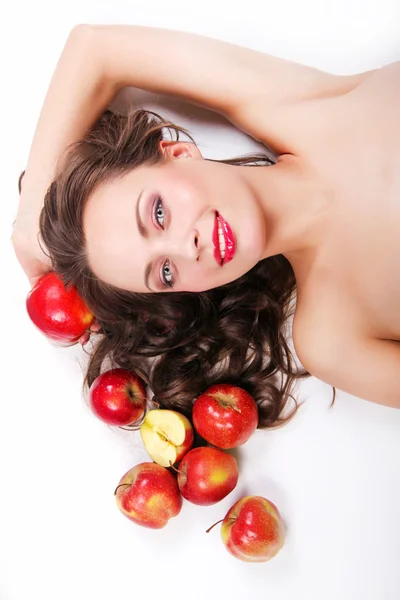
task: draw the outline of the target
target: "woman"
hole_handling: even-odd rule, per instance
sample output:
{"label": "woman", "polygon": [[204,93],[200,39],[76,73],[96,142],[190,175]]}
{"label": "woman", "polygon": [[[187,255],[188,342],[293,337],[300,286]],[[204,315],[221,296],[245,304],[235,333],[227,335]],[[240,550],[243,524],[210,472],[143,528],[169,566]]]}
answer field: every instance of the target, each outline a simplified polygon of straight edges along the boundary
{"label": "woman", "polygon": [[[336,76],[227,43],[188,33],[135,26],[78,26],[70,35],[51,83],[38,124],[28,162],[13,239],[16,253],[32,284],[45,269],[54,268],[68,284],[75,284],[105,330],[91,357],[86,382],[91,383],[107,357],[116,364],[139,371],[150,384],[159,403],[189,413],[193,399],[209,384],[226,380],[245,387],[255,396],[260,408],[260,426],[278,425],[291,417],[284,410],[295,380],[305,374],[297,370],[283,333],[292,297],[297,290],[293,337],[296,353],[307,371],[338,388],[365,399],[388,406],[400,407],[400,288],[399,267],[400,181],[399,118],[400,63],[352,76]],[[103,113],[120,89],[128,85],[180,97],[218,112],[277,153],[277,161],[258,156],[228,161],[205,161],[194,142],[163,140],[164,129],[179,133],[179,128],[146,111],[137,111],[127,118]],[[41,234],[50,263],[37,244],[39,213]]]}

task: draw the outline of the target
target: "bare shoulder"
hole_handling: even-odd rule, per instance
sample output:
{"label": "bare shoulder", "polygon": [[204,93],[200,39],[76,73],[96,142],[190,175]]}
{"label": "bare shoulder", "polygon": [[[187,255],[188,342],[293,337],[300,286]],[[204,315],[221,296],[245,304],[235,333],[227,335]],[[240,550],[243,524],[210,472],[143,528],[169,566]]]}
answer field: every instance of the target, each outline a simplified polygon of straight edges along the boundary
{"label": "bare shoulder", "polygon": [[[362,94],[366,92],[377,91],[381,92],[386,90],[395,91],[400,91],[400,60],[385,65],[380,68],[368,72],[368,76],[363,78],[357,88],[358,93]],[[398,104],[399,97],[396,98]]]}
{"label": "bare shoulder", "polygon": [[[349,322],[348,311],[335,309],[332,302],[328,301],[322,292],[318,294],[314,293],[312,299],[308,298],[298,301],[293,323],[293,340],[296,352],[303,366],[310,372],[318,377],[329,364],[333,365],[333,360],[337,351],[337,346],[346,338]],[[353,324],[351,330],[355,329]]]}
{"label": "bare shoulder", "polygon": [[[237,126],[251,135],[256,139],[270,146],[279,153],[290,153],[307,159],[320,152],[322,144],[333,137],[341,126],[344,114],[352,112],[351,105],[361,101],[356,97],[352,98],[357,89],[362,90],[377,74],[376,70],[345,76],[336,75],[294,63],[288,63],[285,68],[285,75],[292,80],[289,88],[285,86],[285,82],[278,79],[276,83],[281,93],[267,95],[270,83],[263,89],[258,89],[257,94],[247,99],[246,103],[235,108],[236,112],[231,119]],[[367,88],[361,93],[365,95],[369,93]]]}
{"label": "bare shoulder", "polygon": [[400,131],[400,60],[387,65],[373,72],[350,94],[348,99],[347,122],[353,122],[356,129],[356,122],[359,126],[358,131],[368,131],[370,140],[372,141],[387,154],[390,148],[398,157],[398,142]]}
{"label": "bare shoulder", "polygon": [[[347,116],[351,119],[355,119],[365,124],[366,120],[374,119],[374,122],[381,126],[387,123],[390,125],[394,118],[398,124],[399,122],[400,78],[400,60],[386,65],[373,71],[369,72],[351,92],[346,99]],[[373,122],[369,125],[373,130]]]}
{"label": "bare shoulder", "polygon": [[400,408],[400,342],[395,340],[386,340],[373,338],[356,325],[354,314],[343,310],[334,312],[325,305],[321,305],[319,309],[315,305],[314,310],[300,311],[295,315],[293,327],[293,338],[296,352],[305,369],[318,378],[331,385],[350,394],[372,402],[395,408]]}

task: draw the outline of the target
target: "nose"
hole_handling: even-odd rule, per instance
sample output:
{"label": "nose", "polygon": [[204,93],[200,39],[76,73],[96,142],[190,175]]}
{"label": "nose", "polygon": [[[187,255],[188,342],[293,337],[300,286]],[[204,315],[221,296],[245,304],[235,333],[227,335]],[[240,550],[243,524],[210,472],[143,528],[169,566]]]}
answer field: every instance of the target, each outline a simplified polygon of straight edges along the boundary
{"label": "nose", "polygon": [[197,231],[191,231],[188,236],[184,237],[181,241],[181,253],[180,251],[181,256],[190,260],[198,260],[199,256],[199,237]]}
{"label": "nose", "polygon": [[157,248],[154,248],[156,252],[163,254],[171,258],[177,257],[192,261],[198,261],[200,254],[199,233],[193,230],[186,234],[178,235],[177,236],[176,229],[170,237],[162,236],[158,241]]}

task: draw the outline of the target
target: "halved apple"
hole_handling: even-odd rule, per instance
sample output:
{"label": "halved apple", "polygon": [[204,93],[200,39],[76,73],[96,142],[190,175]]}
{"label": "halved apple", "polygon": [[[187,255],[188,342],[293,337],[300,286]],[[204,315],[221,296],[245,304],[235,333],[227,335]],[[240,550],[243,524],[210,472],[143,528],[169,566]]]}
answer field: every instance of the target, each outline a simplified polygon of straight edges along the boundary
{"label": "halved apple", "polygon": [[192,425],[188,419],[182,414],[176,411],[165,409],[155,409],[148,412],[140,428],[141,436],[145,447],[149,455],[153,461],[162,466],[167,467],[181,460],[186,453],[191,449],[194,439],[194,433]]}

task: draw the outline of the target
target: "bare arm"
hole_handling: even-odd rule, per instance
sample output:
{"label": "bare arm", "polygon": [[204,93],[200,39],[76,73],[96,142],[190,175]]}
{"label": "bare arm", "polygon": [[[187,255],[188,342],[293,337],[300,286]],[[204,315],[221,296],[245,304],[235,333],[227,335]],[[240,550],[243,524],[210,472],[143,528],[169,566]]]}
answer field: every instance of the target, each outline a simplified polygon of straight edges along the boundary
{"label": "bare arm", "polygon": [[[102,63],[110,81],[119,88],[132,86],[156,93],[175,96],[220,113],[241,129],[258,139],[262,129],[266,143],[279,153],[290,152],[292,146],[298,146],[305,128],[298,126],[295,122],[311,116],[316,107],[310,107],[308,116],[297,109],[309,101],[345,93],[358,82],[360,76],[338,76],[310,67],[234,44],[197,34],[173,30],[139,26],[108,25],[95,27],[102,56]],[[290,118],[290,125],[285,123]]]}
{"label": "bare arm", "polygon": [[192,33],[141,26],[99,26],[79,25],[71,32],[57,66],[50,85],[37,126],[29,157],[24,185],[34,179],[40,187],[48,185],[53,175],[56,159],[68,144],[80,138],[98,118],[120,89],[129,85],[150,91],[179,97],[219,112],[239,122],[242,107],[262,98],[266,114],[271,114],[271,131],[273,131],[274,112],[285,110],[281,106],[326,93],[344,79],[315,69],[233,44]]}
{"label": "bare arm", "polygon": [[103,69],[95,50],[94,40],[90,28],[78,26],[70,34],[58,62],[47,93],[36,128],[30,151],[23,183],[24,194],[21,200],[21,208],[25,207],[25,197],[33,195],[29,200],[40,209],[44,195],[53,177],[56,163],[59,156],[70,143],[77,140],[96,120],[104,110],[113,97],[113,90],[106,85]]}
{"label": "bare arm", "polygon": [[45,194],[53,178],[57,161],[59,157],[69,144],[77,140],[91,127],[107,106],[114,96],[114,90],[106,83],[101,64],[95,50],[95,45],[91,29],[79,26],[72,31],[64,47],[51,81],[36,128],[24,176],[21,182],[22,189],[14,231],[12,239],[17,257],[32,285],[50,266],[37,241],[39,215],[42,207]]}
{"label": "bare arm", "polygon": [[[94,122],[120,89],[129,85],[150,91],[179,97],[240,120],[240,108],[254,100],[263,99],[266,113],[278,110],[281,105],[328,93],[344,79],[315,69],[240,46],[193,33],[142,26],[100,26],[79,25],[72,30],[54,73],[37,127],[28,162],[31,171],[39,166],[51,171],[49,165],[54,163],[54,154],[58,155],[68,142],[79,138]],[[42,150],[43,157],[39,163],[37,150]]]}

